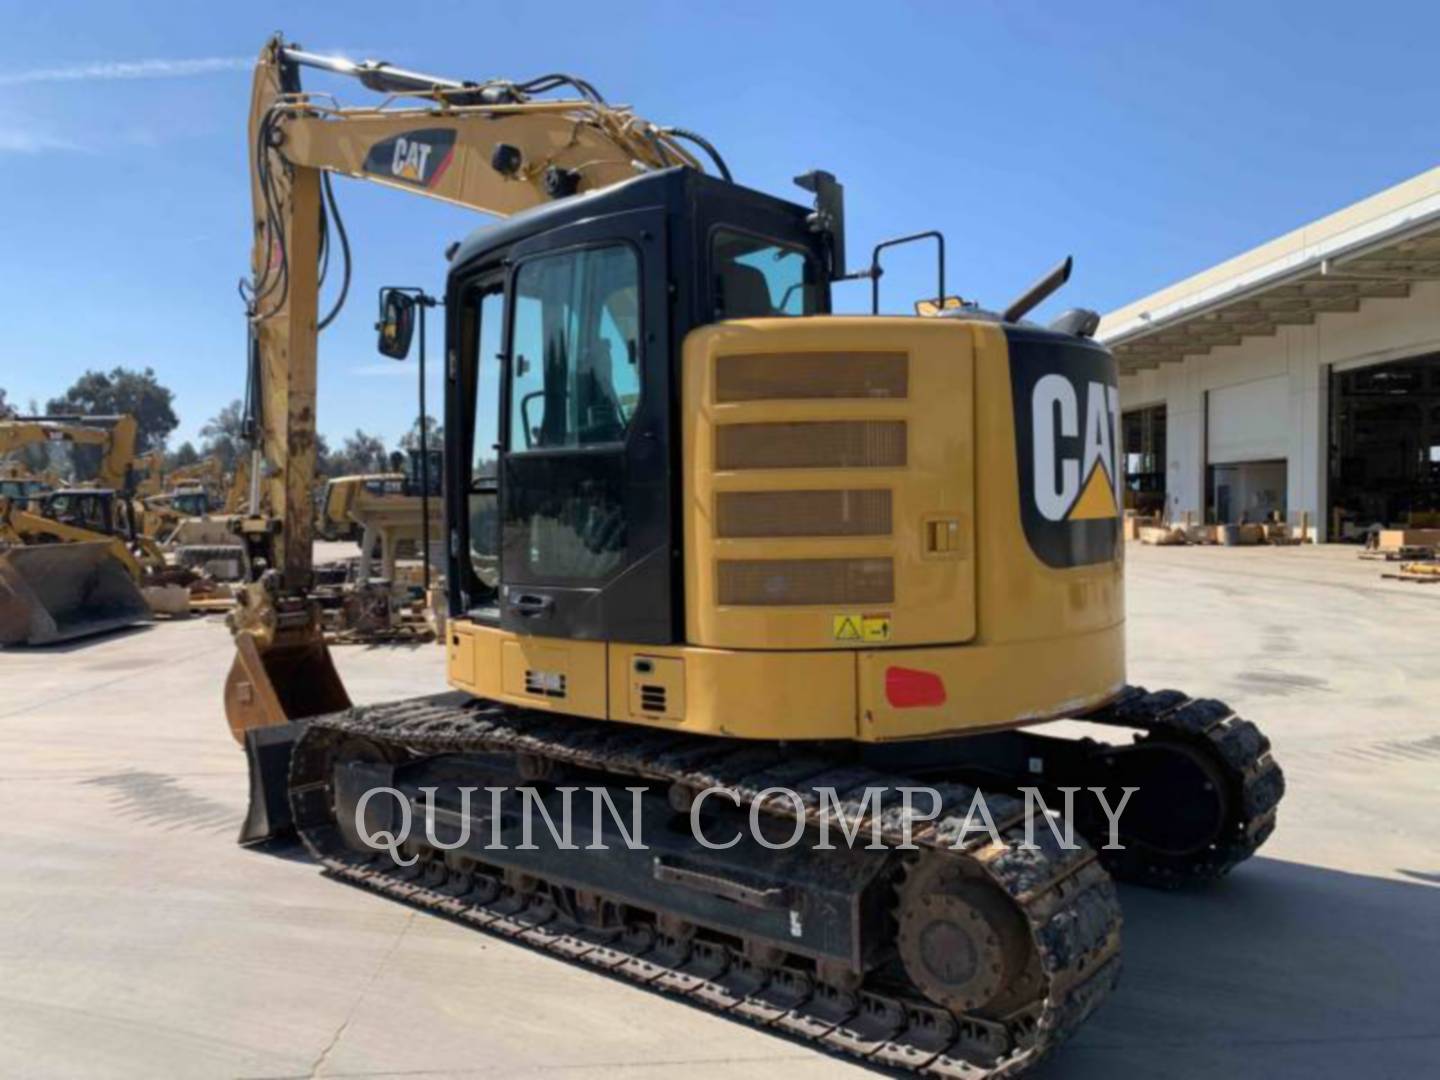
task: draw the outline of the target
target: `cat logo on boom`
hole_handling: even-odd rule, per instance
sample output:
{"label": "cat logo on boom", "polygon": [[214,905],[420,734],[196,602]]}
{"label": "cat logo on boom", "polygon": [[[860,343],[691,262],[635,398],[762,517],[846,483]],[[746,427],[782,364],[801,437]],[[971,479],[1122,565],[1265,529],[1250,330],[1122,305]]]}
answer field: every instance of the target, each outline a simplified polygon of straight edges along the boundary
{"label": "cat logo on boom", "polygon": [[368,152],[362,167],[364,172],[419,187],[430,188],[436,186],[450,165],[454,153],[455,131],[447,127],[417,130],[383,140],[373,145]]}
{"label": "cat logo on boom", "polygon": [[1011,375],[1019,470],[1021,515],[1026,536],[1035,554],[1051,567],[1064,568],[1094,564],[1116,558],[1119,548],[1122,496],[1118,431],[1119,407],[1118,377],[1114,359],[1101,348],[1083,342],[1057,351],[1053,341],[1034,340],[1026,330],[1010,330]]}

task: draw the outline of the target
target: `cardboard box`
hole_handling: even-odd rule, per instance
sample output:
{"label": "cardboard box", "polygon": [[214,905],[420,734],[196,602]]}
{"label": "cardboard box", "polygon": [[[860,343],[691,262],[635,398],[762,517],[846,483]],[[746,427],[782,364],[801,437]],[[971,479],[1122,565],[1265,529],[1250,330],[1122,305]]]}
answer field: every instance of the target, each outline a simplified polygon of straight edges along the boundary
{"label": "cardboard box", "polygon": [[1139,528],[1138,533],[1139,541],[1146,544],[1159,546],[1182,545],[1188,542],[1184,529],[1147,525]]}
{"label": "cardboard box", "polygon": [[1432,547],[1440,545],[1440,529],[1384,529],[1379,532],[1377,546],[1380,551],[1397,551],[1406,547]]}

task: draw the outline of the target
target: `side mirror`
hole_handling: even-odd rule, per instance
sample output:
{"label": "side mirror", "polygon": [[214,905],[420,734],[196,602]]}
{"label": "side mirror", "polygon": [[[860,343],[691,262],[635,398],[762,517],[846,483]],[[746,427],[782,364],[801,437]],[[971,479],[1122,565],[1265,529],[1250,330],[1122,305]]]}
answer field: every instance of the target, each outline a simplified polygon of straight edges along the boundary
{"label": "side mirror", "polygon": [[415,326],[415,300],[413,296],[395,289],[382,289],[380,296],[380,319],[376,326],[378,333],[377,348],[380,354],[396,360],[403,360],[408,357]]}

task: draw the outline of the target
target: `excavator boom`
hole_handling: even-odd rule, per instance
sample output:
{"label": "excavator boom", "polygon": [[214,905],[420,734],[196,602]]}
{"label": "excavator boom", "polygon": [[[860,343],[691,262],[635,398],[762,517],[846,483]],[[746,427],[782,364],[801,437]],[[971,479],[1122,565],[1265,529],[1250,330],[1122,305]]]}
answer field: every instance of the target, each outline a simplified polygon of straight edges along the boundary
{"label": "excavator boom", "polygon": [[[476,84],[415,73],[377,62],[354,63],[306,52],[275,37],[261,51],[253,82],[249,130],[252,153],[253,237],[252,278],[246,287],[250,340],[249,419],[255,442],[251,476],[264,476],[273,517],[251,504],[245,528],[256,563],[279,571],[285,591],[308,587],[312,568],[313,523],[310,508],[315,475],[316,339],[345,297],[328,314],[319,312],[320,263],[326,243],[320,222],[334,222],[346,256],[348,252],[328,174],[344,175],[503,217],[563,197],[604,189],[654,169],[701,163],[681,142],[698,136],[646,122],[627,108],[610,105],[583,79],[552,75],[522,83],[497,80]],[[352,78],[390,96],[374,107],[342,107],[328,96],[303,91],[299,73],[305,66]],[[572,98],[539,97],[559,89],[572,90]],[[259,486],[252,483],[252,502],[258,502]]]}

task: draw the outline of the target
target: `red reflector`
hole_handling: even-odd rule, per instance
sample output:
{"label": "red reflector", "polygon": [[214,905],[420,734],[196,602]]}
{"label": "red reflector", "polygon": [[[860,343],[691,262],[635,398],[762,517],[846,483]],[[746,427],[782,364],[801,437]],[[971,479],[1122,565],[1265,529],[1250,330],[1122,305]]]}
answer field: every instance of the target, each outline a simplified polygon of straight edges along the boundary
{"label": "red reflector", "polygon": [[943,680],[937,675],[931,672],[898,667],[888,667],[885,676],[885,690],[888,703],[895,708],[938,706],[945,703],[946,695]]}

